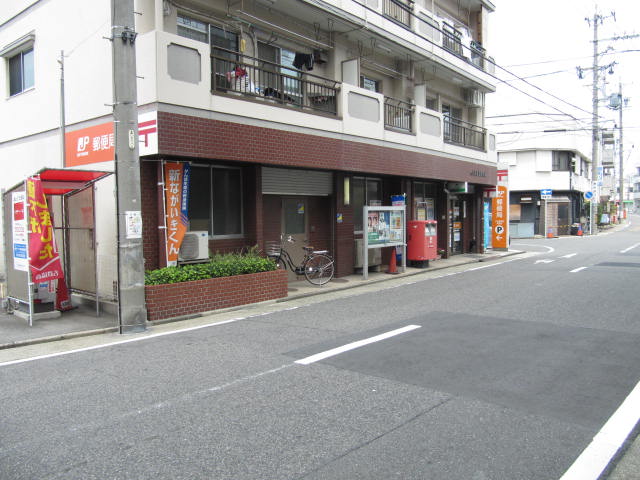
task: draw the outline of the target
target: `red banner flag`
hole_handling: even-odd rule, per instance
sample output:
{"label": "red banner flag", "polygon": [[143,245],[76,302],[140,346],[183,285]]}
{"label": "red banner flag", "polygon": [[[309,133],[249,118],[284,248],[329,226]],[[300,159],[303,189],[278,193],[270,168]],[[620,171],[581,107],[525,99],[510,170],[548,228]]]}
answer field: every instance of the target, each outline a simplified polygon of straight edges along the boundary
{"label": "red banner flag", "polygon": [[33,283],[58,280],[57,285],[55,307],[59,310],[68,310],[72,308],[58,252],[56,247],[53,226],[50,213],[42,187],[41,181],[38,176],[28,178],[26,183],[29,225],[29,265]]}
{"label": "red banner flag", "polygon": [[29,221],[29,259],[32,281],[36,283],[56,279],[63,277],[63,273],[59,256],[55,243],[53,227],[50,213],[39,177],[29,177],[27,181],[27,194]]}

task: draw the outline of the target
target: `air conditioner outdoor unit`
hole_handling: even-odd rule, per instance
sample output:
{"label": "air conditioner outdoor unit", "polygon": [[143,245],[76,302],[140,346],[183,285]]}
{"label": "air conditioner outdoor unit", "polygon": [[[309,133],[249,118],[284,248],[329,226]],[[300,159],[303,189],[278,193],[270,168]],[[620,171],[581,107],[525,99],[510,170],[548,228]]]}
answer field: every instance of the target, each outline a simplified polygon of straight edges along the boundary
{"label": "air conditioner outdoor unit", "polygon": [[465,103],[469,106],[476,107],[484,107],[484,93],[477,89],[465,89],[464,94],[465,99]]}
{"label": "air conditioner outdoor unit", "polygon": [[204,261],[208,260],[209,253],[208,242],[208,231],[189,231],[185,233],[179,252],[179,261],[184,262],[189,262]]}

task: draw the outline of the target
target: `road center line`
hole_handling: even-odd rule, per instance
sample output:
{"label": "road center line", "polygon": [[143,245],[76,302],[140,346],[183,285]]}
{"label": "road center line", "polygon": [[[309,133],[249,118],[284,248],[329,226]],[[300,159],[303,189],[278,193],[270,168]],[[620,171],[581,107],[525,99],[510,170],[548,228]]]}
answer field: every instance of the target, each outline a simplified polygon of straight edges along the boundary
{"label": "road center line", "polygon": [[570,258],[577,255],[577,253],[570,253],[572,254],[568,254],[560,257],[561,258]]}
{"label": "road center line", "polygon": [[360,347],[396,336],[422,327],[419,325],[409,325],[404,327],[394,330],[372,337],[347,344],[327,351],[312,355],[294,362],[298,364],[306,365],[343,353]]}
{"label": "road center line", "polygon": [[633,245],[632,246],[620,251],[620,253],[626,253],[631,250],[639,246],[640,246],[640,243],[637,243]]}
{"label": "road center line", "polygon": [[595,436],[592,441],[559,480],[597,480],[625,441],[640,419],[640,383],[638,383],[621,405]]}
{"label": "road center line", "polygon": [[570,273],[576,273],[589,267],[583,266],[585,267],[580,267],[570,271]]}

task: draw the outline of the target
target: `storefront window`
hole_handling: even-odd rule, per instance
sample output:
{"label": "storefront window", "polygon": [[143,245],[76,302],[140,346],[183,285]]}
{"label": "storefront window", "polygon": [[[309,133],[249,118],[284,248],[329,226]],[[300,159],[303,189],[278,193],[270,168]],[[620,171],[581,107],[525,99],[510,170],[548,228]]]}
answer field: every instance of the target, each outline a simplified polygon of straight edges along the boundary
{"label": "storefront window", "polygon": [[242,235],[242,225],[242,186],[240,169],[192,166],[189,202],[189,216],[190,230],[207,230],[211,236],[216,236]]}
{"label": "storefront window", "polygon": [[352,182],[353,189],[352,196],[352,203],[354,207],[354,228],[356,232],[362,231],[363,227],[362,220],[363,207],[366,205],[381,204],[382,198],[382,191],[381,180],[377,179],[360,177],[353,177]]}
{"label": "storefront window", "polygon": [[436,220],[435,198],[437,193],[435,184],[423,182],[414,182],[414,193],[413,198],[414,202],[413,209],[413,220]]}

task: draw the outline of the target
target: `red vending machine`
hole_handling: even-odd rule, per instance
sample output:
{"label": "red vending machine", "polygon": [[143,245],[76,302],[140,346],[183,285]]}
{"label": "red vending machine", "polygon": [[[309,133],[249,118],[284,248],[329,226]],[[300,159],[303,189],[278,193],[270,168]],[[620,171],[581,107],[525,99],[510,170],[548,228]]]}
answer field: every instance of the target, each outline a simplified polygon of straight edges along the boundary
{"label": "red vending machine", "polygon": [[408,222],[407,231],[407,259],[412,262],[412,266],[423,268],[428,266],[428,261],[437,258],[437,221],[433,220],[416,220]]}

